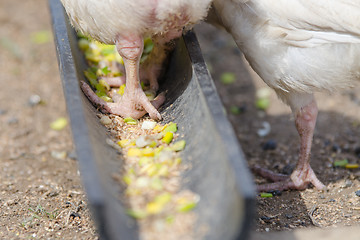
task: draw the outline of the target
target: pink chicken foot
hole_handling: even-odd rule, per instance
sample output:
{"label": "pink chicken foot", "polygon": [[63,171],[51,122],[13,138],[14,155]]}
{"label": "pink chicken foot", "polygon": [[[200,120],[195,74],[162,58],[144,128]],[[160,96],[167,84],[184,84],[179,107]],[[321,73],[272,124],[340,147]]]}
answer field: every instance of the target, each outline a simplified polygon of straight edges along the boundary
{"label": "pink chicken foot", "polygon": [[123,96],[119,96],[115,99],[114,97],[114,103],[108,103],[99,98],[85,82],[81,83],[81,87],[84,93],[93,104],[103,113],[109,113],[122,116],[123,117],[131,117],[137,119],[148,113],[152,119],[161,120],[161,115],[156,109],[161,106],[165,100],[165,94],[163,93],[159,94],[153,101],[149,101],[141,87],[139,77],[139,72],[140,58],[143,51],[143,38],[136,35],[129,35],[125,37],[119,37],[116,43],[117,49],[124,62],[126,77],[126,85]]}
{"label": "pink chicken foot", "polygon": [[313,136],[318,110],[315,100],[312,100],[310,103],[300,109],[300,111],[296,111],[295,116],[295,124],[300,137],[300,152],[298,162],[293,172],[290,176],[275,173],[271,171],[258,166],[253,167],[253,171],[259,175],[273,182],[274,183],[258,185],[256,189],[260,192],[275,190],[286,190],[291,189],[302,190],[307,188],[310,183],[316,188],[320,190],[324,189],[325,185],[318,179],[310,165],[310,155]]}

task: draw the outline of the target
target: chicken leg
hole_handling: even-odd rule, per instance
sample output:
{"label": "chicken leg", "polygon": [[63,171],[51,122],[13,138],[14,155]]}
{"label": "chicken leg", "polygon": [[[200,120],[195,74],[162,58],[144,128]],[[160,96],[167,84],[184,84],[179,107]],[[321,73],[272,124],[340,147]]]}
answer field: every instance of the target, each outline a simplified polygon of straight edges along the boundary
{"label": "chicken leg", "polygon": [[325,185],[321,183],[316,176],[313,170],[310,165],[310,156],[312,141],[318,110],[315,100],[313,99],[311,102],[298,110],[295,110],[295,124],[300,137],[300,153],[297,165],[293,173],[289,176],[281,174],[277,174],[270,171],[262,168],[258,166],[254,167],[254,171],[260,175],[274,182],[269,184],[259,185],[258,187],[258,191],[280,190],[293,189],[301,190],[306,189],[309,183],[313,184],[316,188],[320,190],[325,188]]}
{"label": "chicken leg", "polygon": [[147,98],[141,87],[139,77],[139,68],[141,55],[143,51],[143,38],[134,34],[132,35],[118,37],[116,44],[117,49],[124,62],[126,77],[126,87],[123,96],[119,96],[116,98],[114,103],[107,103],[95,95],[87,84],[82,83],[81,86],[85,94],[95,106],[99,107],[99,110],[105,113],[110,113],[122,116],[123,117],[131,117],[137,119],[148,113],[152,119],[160,120],[161,116],[157,109],[164,102],[165,98],[164,94],[159,94],[151,103]]}

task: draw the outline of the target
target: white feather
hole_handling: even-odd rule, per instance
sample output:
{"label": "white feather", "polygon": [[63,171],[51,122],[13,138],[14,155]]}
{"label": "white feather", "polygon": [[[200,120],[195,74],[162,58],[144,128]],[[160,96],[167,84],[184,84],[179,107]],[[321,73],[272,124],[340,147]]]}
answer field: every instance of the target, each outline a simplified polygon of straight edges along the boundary
{"label": "white feather", "polygon": [[211,0],[203,0],[199,1],[187,0],[61,0],[70,19],[75,28],[106,44],[114,44],[117,37],[122,34],[130,34],[149,35],[160,34],[167,31],[169,26],[181,29],[184,27],[182,23],[177,26],[177,22],[171,22],[177,16],[181,14],[185,14],[187,18],[186,24],[193,24],[205,17],[210,4]]}
{"label": "white feather", "polygon": [[[353,85],[352,81],[360,79],[360,0],[250,0],[245,2],[240,0],[215,0],[214,5],[218,16],[227,30],[232,34],[236,42],[253,68],[268,85],[274,89],[281,98],[293,108],[297,108],[309,102],[305,99],[317,91],[333,91]],[[299,100],[303,96],[304,100]]]}

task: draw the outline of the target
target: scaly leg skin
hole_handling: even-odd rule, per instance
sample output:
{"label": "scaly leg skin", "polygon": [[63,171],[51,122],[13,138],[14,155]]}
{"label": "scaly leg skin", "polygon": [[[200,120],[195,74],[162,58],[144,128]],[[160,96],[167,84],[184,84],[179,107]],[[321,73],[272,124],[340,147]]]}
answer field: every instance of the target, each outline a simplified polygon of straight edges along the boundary
{"label": "scaly leg skin", "polygon": [[125,117],[131,117],[137,119],[148,113],[152,119],[160,120],[161,116],[157,109],[165,100],[164,94],[159,94],[151,103],[147,98],[141,87],[139,77],[139,69],[140,59],[143,49],[143,38],[135,35],[129,35],[125,37],[120,37],[116,43],[116,46],[120,55],[123,59],[126,73],[126,87],[123,96],[117,98],[114,103],[107,103],[95,95],[92,91],[89,86],[87,88],[82,82],[81,86],[85,94],[94,105],[102,112],[106,112]]}
{"label": "scaly leg skin", "polygon": [[317,106],[315,100],[314,100],[305,106],[299,111],[295,112],[295,119],[296,127],[300,137],[300,154],[297,165],[290,177],[285,175],[279,174],[274,173],[270,171],[257,166],[254,169],[255,172],[264,177],[270,180],[274,181],[274,183],[259,185],[258,187],[258,191],[283,190],[289,189],[293,189],[302,190],[307,188],[310,183],[320,190],[324,189],[326,187],[319,180],[316,176],[313,170],[310,165],[310,156],[313,134],[316,122],[317,115],[318,111]]}

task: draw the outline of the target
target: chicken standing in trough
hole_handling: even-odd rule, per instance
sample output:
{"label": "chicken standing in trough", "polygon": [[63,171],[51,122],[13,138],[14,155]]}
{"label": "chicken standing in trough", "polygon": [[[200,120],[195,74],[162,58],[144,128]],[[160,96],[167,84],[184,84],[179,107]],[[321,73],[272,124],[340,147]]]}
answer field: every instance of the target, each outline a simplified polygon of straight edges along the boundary
{"label": "chicken standing in trough", "polygon": [[[147,113],[154,119],[162,119],[157,109],[165,100],[164,94],[161,94],[151,102],[147,98],[140,85],[139,75],[146,77],[150,84],[150,87],[155,93],[158,89],[157,79],[163,62],[166,57],[166,52],[172,48],[170,41],[181,36],[184,27],[191,26],[205,17],[211,2],[211,0],[132,0],[106,0],[102,1],[94,0],[61,0],[73,26],[78,30],[105,44],[115,44],[120,55],[123,59],[125,68],[126,80],[126,88],[123,96],[116,98],[114,103],[107,103],[96,96],[86,83],[82,83],[81,87],[90,100],[102,111],[126,117],[140,118]],[[145,69],[140,69],[140,60],[143,50],[143,41],[145,37],[152,37],[154,44],[154,49],[149,58],[152,62],[146,65]]]}
{"label": "chicken standing in trough", "polygon": [[310,166],[310,154],[314,129],[318,111],[316,102],[313,94],[318,91],[326,91],[331,92],[351,86],[352,81],[360,80],[360,0],[219,0],[215,0],[213,9],[219,22],[233,37],[237,44],[252,67],[258,74],[277,94],[284,102],[290,106],[295,118],[295,124],[300,137],[300,152],[298,162],[292,174],[288,176],[273,173],[257,166],[254,170],[275,183],[257,186],[259,191],[293,189],[305,189],[310,182],[318,189],[326,188],[318,179]]}

